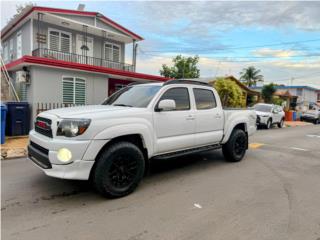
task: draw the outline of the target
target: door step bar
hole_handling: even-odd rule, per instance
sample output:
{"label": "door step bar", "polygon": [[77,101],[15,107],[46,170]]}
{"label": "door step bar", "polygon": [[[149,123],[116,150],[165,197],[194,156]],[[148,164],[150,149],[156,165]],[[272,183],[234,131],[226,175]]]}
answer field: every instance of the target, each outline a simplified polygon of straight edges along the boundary
{"label": "door step bar", "polygon": [[152,158],[155,159],[165,159],[177,157],[183,156],[185,155],[197,153],[205,151],[220,149],[223,146],[220,144],[216,144],[212,145],[206,146],[201,147],[184,150],[176,152],[169,153],[158,155]]}

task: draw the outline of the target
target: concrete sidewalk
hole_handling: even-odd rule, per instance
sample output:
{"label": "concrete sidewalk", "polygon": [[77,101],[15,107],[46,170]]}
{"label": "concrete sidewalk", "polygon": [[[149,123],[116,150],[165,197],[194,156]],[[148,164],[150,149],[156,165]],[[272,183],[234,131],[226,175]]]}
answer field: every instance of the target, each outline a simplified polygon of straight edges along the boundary
{"label": "concrete sidewalk", "polygon": [[17,137],[6,137],[6,139],[5,143],[1,145],[1,159],[7,159],[14,158],[25,157],[27,153],[28,136],[19,136]]}
{"label": "concrete sidewalk", "polygon": [[302,126],[306,126],[313,125],[313,123],[298,121],[285,121],[285,126],[288,127],[293,127]]}

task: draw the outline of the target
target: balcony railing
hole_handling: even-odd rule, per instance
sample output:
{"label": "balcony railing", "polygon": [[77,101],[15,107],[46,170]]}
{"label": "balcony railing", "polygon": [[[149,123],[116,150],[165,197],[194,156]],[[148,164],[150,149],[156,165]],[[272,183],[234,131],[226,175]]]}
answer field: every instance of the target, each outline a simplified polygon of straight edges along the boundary
{"label": "balcony railing", "polygon": [[133,65],[128,64],[119,62],[116,62],[109,60],[81,55],[53,50],[48,49],[44,48],[38,48],[33,51],[32,54],[34,56],[52,59],[78,63],[90,65],[95,66],[105,67],[108,68],[117,69],[134,72],[134,68]]}

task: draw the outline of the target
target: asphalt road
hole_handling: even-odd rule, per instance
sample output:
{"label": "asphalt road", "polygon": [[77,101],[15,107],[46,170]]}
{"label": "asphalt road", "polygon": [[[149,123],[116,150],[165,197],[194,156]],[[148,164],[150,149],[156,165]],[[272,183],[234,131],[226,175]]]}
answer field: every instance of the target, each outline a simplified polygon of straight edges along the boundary
{"label": "asphalt road", "polygon": [[137,191],[125,198],[113,200],[104,199],[94,192],[86,182],[62,180],[47,177],[27,159],[7,160],[1,162],[2,170],[2,239],[22,239],[26,240],[49,239],[103,239],[107,240],[170,239],[207,239],[280,240],[284,239],[293,240],[320,240],[320,125],[281,129],[261,130],[251,139],[251,147],[242,163],[225,163],[220,151],[211,152],[160,162],[153,163],[151,174],[144,179]]}

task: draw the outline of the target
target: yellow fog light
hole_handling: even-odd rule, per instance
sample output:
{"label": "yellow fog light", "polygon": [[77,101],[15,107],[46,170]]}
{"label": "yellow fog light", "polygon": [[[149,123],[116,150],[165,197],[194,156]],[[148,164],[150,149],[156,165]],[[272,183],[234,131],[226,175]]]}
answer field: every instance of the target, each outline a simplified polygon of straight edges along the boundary
{"label": "yellow fog light", "polygon": [[58,150],[57,157],[61,162],[67,162],[71,160],[72,156],[72,155],[71,151],[66,148],[62,148]]}

